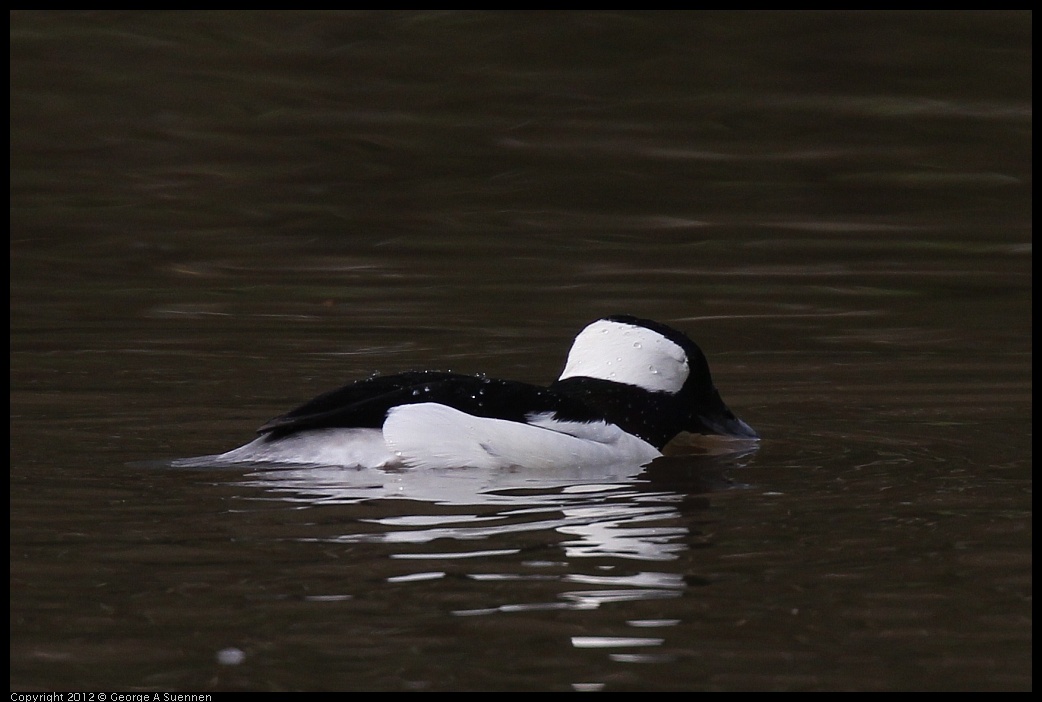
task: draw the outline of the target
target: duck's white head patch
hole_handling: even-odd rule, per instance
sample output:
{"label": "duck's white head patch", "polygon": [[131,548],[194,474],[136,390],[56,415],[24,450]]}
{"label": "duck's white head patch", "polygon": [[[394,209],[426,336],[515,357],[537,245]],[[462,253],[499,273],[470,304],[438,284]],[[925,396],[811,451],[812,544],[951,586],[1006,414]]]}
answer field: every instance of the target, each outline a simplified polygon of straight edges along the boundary
{"label": "duck's white head patch", "polygon": [[651,391],[678,392],[687,380],[690,371],[687,355],[683,348],[658,332],[642,326],[606,319],[590,323],[575,339],[560,379],[581,376],[629,384]]}

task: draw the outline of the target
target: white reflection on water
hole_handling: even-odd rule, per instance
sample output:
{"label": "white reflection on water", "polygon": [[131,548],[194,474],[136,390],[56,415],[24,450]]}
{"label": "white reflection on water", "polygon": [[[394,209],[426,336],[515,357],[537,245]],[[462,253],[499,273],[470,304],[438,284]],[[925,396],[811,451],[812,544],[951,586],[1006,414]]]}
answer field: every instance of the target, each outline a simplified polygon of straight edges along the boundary
{"label": "white reflection on water", "polygon": [[644,469],[639,466],[619,464],[612,466],[584,467],[562,467],[549,476],[545,470],[518,468],[507,470],[480,470],[471,468],[422,470],[353,468],[321,466],[265,468],[249,475],[242,485],[262,488],[286,501],[314,505],[349,504],[388,498],[416,500],[441,505],[480,505],[511,504],[529,506],[543,503],[536,492],[554,491],[554,502],[560,502],[560,494],[612,491],[618,489],[620,483],[632,482]]}
{"label": "white reflection on water", "polygon": [[[690,527],[691,496],[734,486],[724,474],[743,463],[748,453],[660,458],[647,467],[624,465],[586,469],[571,466],[549,475],[545,470],[518,468],[510,470],[446,469],[417,471],[315,466],[250,466],[232,482],[261,492],[246,499],[275,500],[303,510],[337,507],[337,520],[322,521],[323,531],[289,536],[300,541],[340,544],[368,544],[382,548],[382,558],[417,566],[388,576],[387,583],[420,587],[454,573],[474,582],[501,583],[516,580],[520,588],[495,588],[508,595],[498,603],[451,609],[453,616],[466,617],[538,611],[600,609],[602,605],[677,598],[688,588],[682,573],[645,569],[636,571],[612,560],[643,563],[676,561],[698,536]],[[594,638],[580,639],[576,647],[592,647]],[[588,572],[589,559],[594,559],[596,573]],[[623,651],[618,655],[640,657],[645,655]]]}
{"label": "white reflection on water", "polygon": [[603,585],[605,589],[596,590],[590,589],[560,592],[558,600],[547,602],[512,603],[489,608],[454,610],[453,614],[457,616],[472,616],[485,614],[557,609],[580,610],[596,609],[603,604],[621,602],[661,599],[678,597],[685,587],[684,579],[676,574],[657,572],[642,572],[632,576],[585,576],[573,573],[564,575],[474,574],[468,575],[472,580],[487,581],[554,580],[564,583],[578,582],[593,585]]}
{"label": "white reflection on water", "polygon": [[[439,545],[435,548],[390,554],[392,558],[420,560],[464,559],[519,553],[518,535],[546,533],[546,543],[562,550],[566,558],[610,557],[643,561],[673,561],[687,546],[688,531],[677,509],[686,495],[730,485],[721,471],[734,465],[737,457],[698,457],[661,459],[648,467],[625,465],[592,468],[568,467],[548,475],[545,470],[518,468],[510,470],[445,469],[421,471],[331,467],[269,467],[247,474],[240,484],[262,490],[279,500],[306,507],[365,504],[367,510],[349,523],[350,531],[301,538],[309,541],[412,545]],[[594,594],[577,593],[572,599],[577,602],[592,598],[627,598],[626,594],[601,590]],[[475,549],[444,549],[445,542],[484,542]],[[664,486],[652,470],[661,463],[670,478]],[[676,484],[673,477],[686,471],[699,477]],[[654,584],[666,597],[678,583]],[[647,583],[618,583],[628,591],[636,584],[649,596]],[[431,504],[448,511],[429,514]]]}
{"label": "white reflection on water", "polygon": [[659,638],[592,636],[572,636],[572,645],[577,648],[600,648],[658,646],[663,643],[665,639]]}

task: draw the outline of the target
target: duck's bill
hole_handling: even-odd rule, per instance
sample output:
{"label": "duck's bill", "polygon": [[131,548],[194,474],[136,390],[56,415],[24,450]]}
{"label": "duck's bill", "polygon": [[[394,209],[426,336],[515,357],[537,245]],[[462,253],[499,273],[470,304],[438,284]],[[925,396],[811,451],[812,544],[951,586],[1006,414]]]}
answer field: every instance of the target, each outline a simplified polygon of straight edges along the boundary
{"label": "duck's bill", "polygon": [[756,440],[760,438],[758,433],[749,425],[734,414],[716,394],[711,408],[698,413],[694,418],[693,426],[687,430],[693,433],[705,434],[737,439]]}
{"label": "duck's bill", "polygon": [[731,416],[705,417],[700,418],[704,433],[737,439],[756,440],[760,438],[758,433],[744,421],[732,414]]}

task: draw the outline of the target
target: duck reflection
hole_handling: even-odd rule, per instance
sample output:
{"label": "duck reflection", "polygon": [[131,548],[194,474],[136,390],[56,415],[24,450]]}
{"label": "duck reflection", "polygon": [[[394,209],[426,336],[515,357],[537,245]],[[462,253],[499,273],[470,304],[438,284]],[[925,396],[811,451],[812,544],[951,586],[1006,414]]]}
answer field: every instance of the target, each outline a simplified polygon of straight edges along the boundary
{"label": "duck reflection", "polygon": [[[306,538],[338,543],[370,543],[427,545],[431,548],[397,557],[432,559],[485,555],[491,545],[496,552],[519,553],[532,547],[532,535],[543,534],[541,545],[551,545],[567,558],[605,557],[649,561],[672,560],[688,546],[689,529],[679,510],[683,502],[686,511],[701,508],[690,497],[739,487],[729,474],[744,463],[755,449],[720,455],[662,456],[646,466],[618,465],[592,468],[572,467],[550,473],[537,469],[484,470],[466,469],[398,470],[331,467],[268,467],[245,475],[240,485],[262,489],[266,499],[276,499],[304,507],[365,504],[366,510],[349,522],[350,530]],[[479,550],[444,550],[445,543],[482,542]]]}

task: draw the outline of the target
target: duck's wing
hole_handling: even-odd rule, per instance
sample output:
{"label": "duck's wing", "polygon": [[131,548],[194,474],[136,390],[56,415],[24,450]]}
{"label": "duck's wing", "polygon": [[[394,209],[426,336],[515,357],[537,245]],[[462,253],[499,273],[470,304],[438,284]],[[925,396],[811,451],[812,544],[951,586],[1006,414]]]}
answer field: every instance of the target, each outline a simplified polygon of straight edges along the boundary
{"label": "duck's wing", "polygon": [[282,436],[302,430],[329,427],[362,427],[377,428],[381,426],[387,408],[403,390],[464,376],[447,372],[417,371],[385,376],[374,376],[322,394],[286,413],[270,420],[256,431],[260,434],[272,434]]}
{"label": "duck's wing", "polygon": [[433,372],[410,372],[394,375],[372,377],[321,395],[299,407],[266,423],[257,431],[272,440],[300,431],[327,428],[381,427],[389,411],[396,406],[426,403],[439,404],[474,416],[530,424],[530,418],[551,416],[578,422],[593,421],[601,419],[584,403],[547,389],[525,383],[451,373]]}

